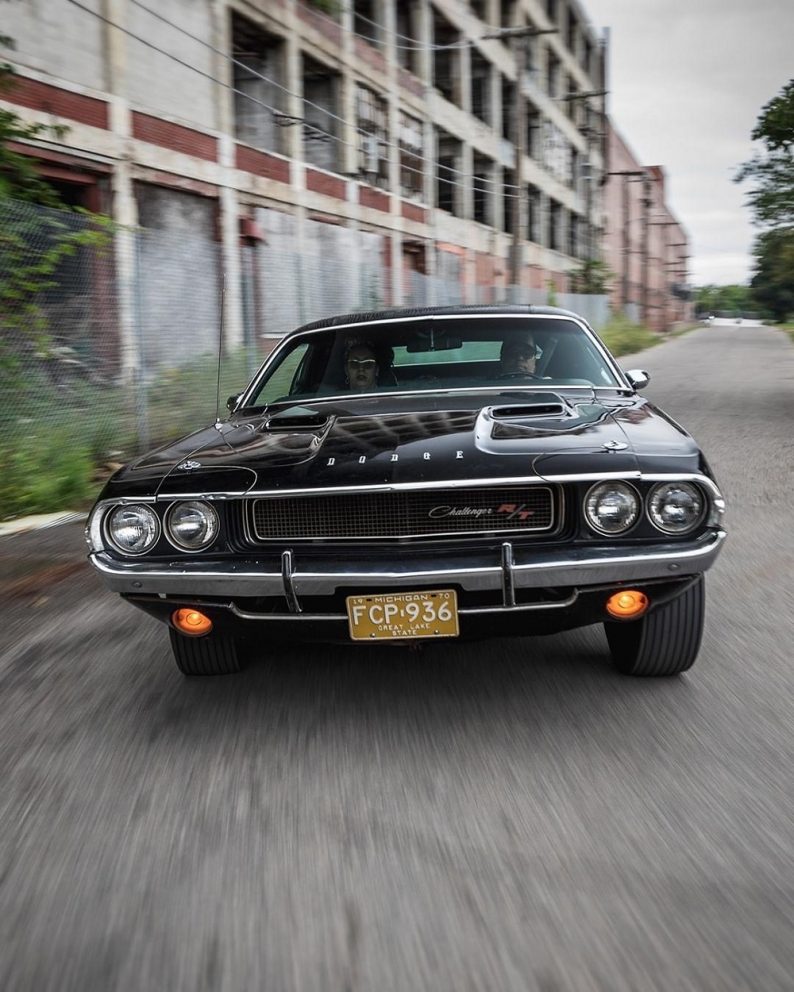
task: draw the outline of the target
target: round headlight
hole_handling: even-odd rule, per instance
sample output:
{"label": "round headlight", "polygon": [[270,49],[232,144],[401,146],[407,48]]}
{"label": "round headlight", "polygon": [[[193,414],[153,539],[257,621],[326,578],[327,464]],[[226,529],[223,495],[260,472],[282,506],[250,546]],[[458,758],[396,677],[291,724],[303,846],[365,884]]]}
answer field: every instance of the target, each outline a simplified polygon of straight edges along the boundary
{"label": "round headlight", "polygon": [[167,515],[166,524],[168,536],[177,547],[189,551],[197,551],[205,548],[213,542],[217,536],[219,529],[218,515],[212,506],[202,501],[187,501],[174,504]]}
{"label": "round headlight", "polygon": [[705,507],[703,497],[700,490],[696,485],[686,482],[671,482],[658,484],[651,491],[648,498],[648,516],[655,527],[667,534],[684,534],[694,529],[703,519]]}
{"label": "round headlight", "polygon": [[158,540],[160,533],[160,525],[157,515],[146,505],[131,504],[119,506],[110,513],[107,524],[107,535],[116,549],[124,555],[140,555],[151,549]]}
{"label": "round headlight", "polygon": [[619,481],[598,483],[588,491],[584,502],[585,513],[589,526],[599,533],[612,535],[625,532],[633,526],[639,516],[640,508],[640,501],[637,493],[632,486]]}

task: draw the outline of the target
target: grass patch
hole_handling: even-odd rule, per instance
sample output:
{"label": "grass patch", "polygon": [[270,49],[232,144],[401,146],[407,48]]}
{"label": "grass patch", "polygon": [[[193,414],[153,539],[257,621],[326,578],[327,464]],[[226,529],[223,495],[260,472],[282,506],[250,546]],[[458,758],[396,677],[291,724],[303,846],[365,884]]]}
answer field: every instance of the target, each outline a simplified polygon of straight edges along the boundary
{"label": "grass patch", "polygon": [[606,325],[600,330],[599,335],[614,356],[636,353],[661,342],[664,338],[641,325],[633,323],[623,315],[618,314],[612,316]]}

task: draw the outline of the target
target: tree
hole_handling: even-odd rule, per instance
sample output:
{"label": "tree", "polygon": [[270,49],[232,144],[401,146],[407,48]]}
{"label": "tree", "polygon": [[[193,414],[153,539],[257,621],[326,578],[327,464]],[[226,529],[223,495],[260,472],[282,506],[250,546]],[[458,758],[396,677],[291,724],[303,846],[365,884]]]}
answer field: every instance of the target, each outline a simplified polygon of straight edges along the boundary
{"label": "tree", "polygon": [[754,244],[755,266],[751,284],[754,301],[781,321],[794,311],[794,78],[779,93],[763,107],[751,135],[754,140],[762,142],[763,150],[741,166],[735,181],[756,180],[748,196],[755,223],[766,230],[759,234]]}
{"label": "tree", "polygon": [[780,228],[764,232],[755,240],[754,253],[756,259],[755,272],[751,282],[751,288],[754,300],[776,320],[783,321],[794,312],[794,228],[784,229]]}
{"label": "tree", "polygon": [[749,192],[748,199],[757,225],[774,228],[794,226],[794,79],[792,79],[775,98],[768,102],[761,111],[751,135],[754,140],[762,142],[764,147],[763,151],[741,166],[736,178],[737,183],[751,178],[757,185]]}
{"label": "tree", "polygon": [[698,288],[695,293],[695,304],[698,312],[715,314],[721,311],[740,312],[751,308],[751,292],[749,287],[741,284],[733,284],[724,286],[708,285]]}

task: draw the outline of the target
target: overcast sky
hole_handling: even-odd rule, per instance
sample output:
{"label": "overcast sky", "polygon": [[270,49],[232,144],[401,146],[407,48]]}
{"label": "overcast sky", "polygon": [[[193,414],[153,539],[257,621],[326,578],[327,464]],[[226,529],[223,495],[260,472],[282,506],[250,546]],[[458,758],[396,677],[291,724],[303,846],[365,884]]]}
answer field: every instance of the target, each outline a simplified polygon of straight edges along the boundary
{"label": "overcast sky", "polygon": [[667,203],[688,231],[691,245],[690,280],[694,285],[748,282],[752,271],[751,245],[755,231],[744,203],[747,188],[731,182],[738,165],[753,154],[750,132],[762,107],[794,76],[794,0],[580,0],[594,28],[610,27],[609,105],[613,123],[643,165],[662,165],[667,173]]}

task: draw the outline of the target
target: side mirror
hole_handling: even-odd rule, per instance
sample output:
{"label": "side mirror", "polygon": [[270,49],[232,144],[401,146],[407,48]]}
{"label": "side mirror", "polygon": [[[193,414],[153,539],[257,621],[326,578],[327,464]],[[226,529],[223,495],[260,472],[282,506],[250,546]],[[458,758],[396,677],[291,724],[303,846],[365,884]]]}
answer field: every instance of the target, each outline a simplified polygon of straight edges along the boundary
{"label": "side mirror", "polygon": [[639,369],[633,369],[631,370],[626,370],[624,373],[629,382],[635,390],[641,390],[650,383],[650,375],[647,371]]}
{"label": "side mirror", "polygon": [[235,408],[239,399],[242,394],[240,393],[229,396],[226,401],[226,407],[231,413]]}

